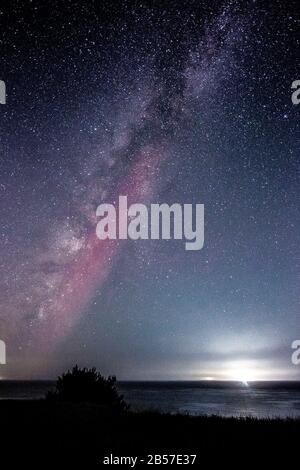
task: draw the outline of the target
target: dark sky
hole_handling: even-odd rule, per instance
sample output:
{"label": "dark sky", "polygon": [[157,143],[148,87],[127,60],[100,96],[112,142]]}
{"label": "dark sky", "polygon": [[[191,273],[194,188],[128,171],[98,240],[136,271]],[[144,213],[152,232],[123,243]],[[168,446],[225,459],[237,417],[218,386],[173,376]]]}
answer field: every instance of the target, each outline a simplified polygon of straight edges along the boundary
{"label": "dark sky", "polygon": [[[133,1],[32,1],[11,1],[0,7],[0,79],[6,82],[7,103],[0,106],[0,197],[1,213],[0,252],[1,267],[0,336],[7,344],[7,366],[1,366],[0,376],[14,378],[51,377],[74,364],[96,366],[105,374],[116,374],[119,379],[291,379],[300,378],[300,369],[291,364],[291,342],[300,337],[299,296],[299,138],[300,108],[291,103],[291,83],[300,77],[300,17],[297,2]],[[201,251],[185,252],[183,240],[99,241],[96,237],[96,208],[101,202],[115,203],[120,194],[127,194],[132,202],[199,203],[205,204],[205,245]]]}

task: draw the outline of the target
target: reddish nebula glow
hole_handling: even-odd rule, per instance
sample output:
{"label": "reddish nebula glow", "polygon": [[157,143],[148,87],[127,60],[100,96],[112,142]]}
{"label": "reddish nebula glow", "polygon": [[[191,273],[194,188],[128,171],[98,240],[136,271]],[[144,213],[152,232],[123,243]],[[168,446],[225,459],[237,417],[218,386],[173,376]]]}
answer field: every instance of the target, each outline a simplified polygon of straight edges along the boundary
{"label": "reddish nebula glow", "polygon": [[[109,275],[113,263],[126,240],[99,240],[96,235],[96,224],[94,230],[89,234],[88,239],[78,258],[74,261],[66,272],[54,299],[48,303],[44,316],[41,320],[36,331],[36,338],[38,347],[44,350],[50,350],[70,332],[72,328],[80,319],[82,312],[92,298],[96,288],[99,289]],[[145,146],[139,153],[126,178],[120,183],[116,198],[120,195],[127,195],[129,204],[150,200],[156,187],[155,183],[161,163],[165,160],[167,153],[165,146]]]}

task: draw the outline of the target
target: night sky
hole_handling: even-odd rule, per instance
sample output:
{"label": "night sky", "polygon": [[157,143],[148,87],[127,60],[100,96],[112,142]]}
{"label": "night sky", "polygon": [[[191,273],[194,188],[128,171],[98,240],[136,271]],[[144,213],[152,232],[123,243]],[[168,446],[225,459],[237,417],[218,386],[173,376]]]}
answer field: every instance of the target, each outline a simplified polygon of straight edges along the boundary
{"label": "night sky", "polygon": [[[299,138],[300,108],[291,102],[291,83],[300,78],[300,19],[297,2],[142,1],[10,1],[0,8],[0,79],[6,82],[7,103],[0,106],[0,201],[1,209],[0,254],[0,338],[7,343],[7,365],[1,366],[0,375],[5,378],[50,378],[75,364],[97,367],[103,374],[116,374],[119,379],[300,379],[300,368],[291,364],[291,341],[300,338],[299,290]],[[186,251],[182,240],[99,241],[96,236],[96,208],[101,202],[114,203],[125,193],[132,203],[200,203],[205,205],[205,245],[201,251]]]}

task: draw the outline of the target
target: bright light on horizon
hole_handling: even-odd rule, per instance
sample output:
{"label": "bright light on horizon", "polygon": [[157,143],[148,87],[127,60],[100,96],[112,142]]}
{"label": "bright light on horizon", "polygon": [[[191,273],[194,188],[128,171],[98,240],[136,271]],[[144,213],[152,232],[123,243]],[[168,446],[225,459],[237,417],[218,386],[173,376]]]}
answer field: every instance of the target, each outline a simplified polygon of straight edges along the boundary
{"label": "bright light on horizon", "polygon": [[253,359],[241,359],[237,360],[220,362],[215,361],[215,363],[208,364],[204,371],[197,371],[197,374],[195,372],[195,377],[197,376],[197,380],[212,381],[233,381],[243,383],[247,385],[251,382],[274,380],[285,380],[280,378],[280,373],[274,370],[274,372],[270,369],[265,361],[260,361]]}
{"label": "bright light on horizon", "polygon": [[228,370],[227,374],[229,379],[231,380],[235,380],[243,383],[248,386],[248,383],[254,381],[258,380],[257,373],[257,369],[246,364],[240,362],[236,362],[238,363],[232,365],[232,367]]}

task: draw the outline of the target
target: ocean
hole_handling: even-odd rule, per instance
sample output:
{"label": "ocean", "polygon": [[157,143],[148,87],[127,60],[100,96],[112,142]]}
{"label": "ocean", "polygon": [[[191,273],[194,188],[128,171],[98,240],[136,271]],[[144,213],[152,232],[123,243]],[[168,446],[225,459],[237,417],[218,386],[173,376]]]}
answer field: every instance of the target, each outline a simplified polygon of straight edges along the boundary
{"label": "ocean", "polygon": [[[279,417],[283,418],[290,417],[300,417],[300,382],[252,382],[247,384],[236,382],[218,382],[214,381],[182,382],[118,382],[119,392],[124,395],[126,402],[130,404],[133,410],[155,410],[174,413],[188,413],[194,415],[208,415],[233,416],[270,417]],[[53,389],[55,382],[51,381],[10,381],[0,380],[0,399],[12,399],[16,400],[25,399],[40,399],[44,397],[47,391]]]}

